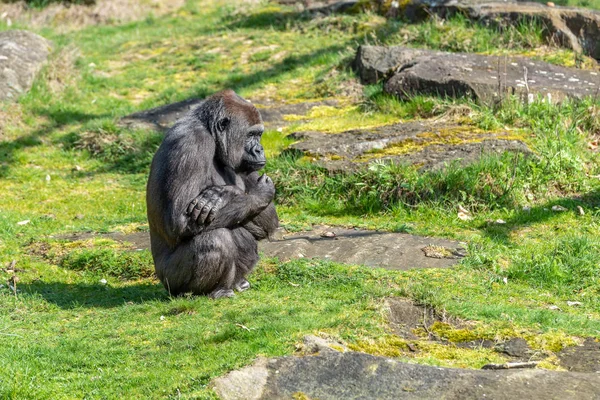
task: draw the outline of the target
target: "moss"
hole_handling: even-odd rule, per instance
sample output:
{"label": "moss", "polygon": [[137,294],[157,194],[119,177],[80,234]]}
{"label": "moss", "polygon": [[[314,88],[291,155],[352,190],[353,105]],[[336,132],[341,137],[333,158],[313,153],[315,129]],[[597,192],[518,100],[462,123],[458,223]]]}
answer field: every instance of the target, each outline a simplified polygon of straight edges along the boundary
{"label": "moss", "polygon": [[506,358],[490,349],[471,349],[459,348],[453,345],[446,345],[430,342],[418,342],[417,346],[419,353],[413,353],[412,357],[417,361],[433,365],[437,365],[446,367],[463,368],[470,368],[479,369],[483,366],[490,363],[503,363],[507,361]]}
{"label": "moss", "polygon": [[315,131],[334,134],[350,130],[361,129],[370,129],[395,123],[400,122],[397,116],[386,114],[364,114],[358,105],[346,106],[339,107],[325,106],[316,106],[305,115],[285,115],[284,120],[291,122],[299,122],[298,126],[294,127],[296,131]]}
{"label": "moss", "polygon": [[482,339],[477,333],[471,330],[467,329],[457,329],[446,323],[437,321],[428,329],[439,337],[448,340],[454,343],[466,342],[475,340]]}
{"label": "moss", "polygon": [[409,350],[408,342],[396,336],[388,335],[380,338],[367,340],[362,340],[348,346],[351,350],[363,352],[370,354],[391,357],[399,357]]}
{"label": "moss", "polygon": [[366,161],[387,156],[397,156],[411,153],[415,153],[433,145],[442,145],[449,146],[470,143],[480,143],[489,140],[516,140],[525,141],[525,135],[512,132],[489,132],[473,126],[451,126],[453,127],[442,128],[417,134],[415,139],[407,139],[400,142],[392,143],[382,149],[374,149],[367,152],[360,157],[360,160]]}

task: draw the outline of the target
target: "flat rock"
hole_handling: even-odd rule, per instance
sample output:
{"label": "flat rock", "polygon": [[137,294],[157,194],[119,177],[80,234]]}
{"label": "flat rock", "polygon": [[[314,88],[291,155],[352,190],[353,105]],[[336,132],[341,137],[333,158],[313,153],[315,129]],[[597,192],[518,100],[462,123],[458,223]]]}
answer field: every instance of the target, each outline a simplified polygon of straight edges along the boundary
{"label": "flat rock", "polygon": [[[202,102],[202,99],[189,99],[183,101],[165,105],[142,111],[131,114],[122,118],[120,122],[121,125],[129,128],[139,128],[152,129],[160,131],[164,131],[171,127],[175,122]],[[331,101],[313,102],[307,102],[292,104],[281,104],[270,101],[253,102],[260,112],[266,127],[270,129],[276,129],[287,125],[285,117],[291,115],[305,115],[317,106],[334,106],[338,102],[329,100]]]}
{"label": "flat rock", "polygon": [[533,400],[566,399],[597,399],[600,392],[600,376],[593,374],[549,371],[536,369],[491,371],[442,368],[401,362],[397,360],[355,352],[324,351],[308,357],[283,357],[271,359],[260,359],[253,365],[214,380],[211,385],[222,400],[290,399],[294,398],[327,400],[352,399],[442,399],[448,400],[471,399],[529,399]]}
{"label": "flat rock", "polygon": [[[448,240],[418,236],[402,233],[395,233],[316,226],[313,231],[294,233],[285,235],[280,232],[277,234],[278,238],[271,241],[266,240],[259,242],[259,250],[269,257],[277,257],[282,260],[287,260],[295,258],[319,258],[337,262],[400,270],[405,270],[415,268],[445,268],[454,265],[464,256],[466,252],[458,242]],[[132,244],[134,249],[149,249],[150,245],[148,232],[136,232],[131,234],[115,233],[102,234],[84,233],[78,233],[60,237],[69,240],[83,240],[95,237],[107,238],[121,242],[128,242]],[[427,257],[423,251],[425,247],[434,245],[446,250],[444,258],[437,258]],[[325,237],[333,233],[336,237]]]}
{"label": "flat rock", "polygon": [[557,355],[559,359],[560,365],[570,371],[582,372],[599,373],[600,371],[600,344],[593,338],[587,338],[582,345],[568,347],[560,351]]}
{"label": "flat rock", "polygon": [[487,132],[471,126],[442,123],[433,121],[415,121],[417,122],[402,123],[364,130],[352,130],[336,134],[330,134],[312,131],[295,133],[290,136],[298,141],[289,147],[302,152],[306,155],[313,158],[315,162],[331,170],[346,170],[363,167],[374,161],[387,161],[416,165],[426,170],[440,169],[449,163],[455,161],[462,165],[466,165],[481,158],[482,154],[497,153],[511,151],[530,153],[528,147],[516,136],[508,132]]}
{"label": "flat rock", "polygon": [[[313,231],[294,233],[284,236],[278,240],[259,242],[259,248],[265,255],[285,260],[296,258],[313,258],[324,259],[342,263],[384,268],[394,270],[405,270],[417,268],[446,268],[455,264],[465,255],[465,251],[458,242],[442,239],[417,236],[404,233],[395,233],[327,227],[315,227]],[[429,246],[437,246],[447,250],[446,257],[442,258],[427,257],[423,249]]]}
{"label": "flat rock", "polygon": [[547,63],[519,57],[509,58],[457,53],[435,53],[421,54],[413,59],[410,64],[402,65],[384,85],[385,92],[404,98],[418,94],[439,95],[453,97],[466,96],[487,103],[499,100],[507,94],[517,95],[528,101],[537,98],[555,103],[568,98],[580,99],[598,95],[600,86],[600,76],[598,72],[561,67]]}
{"label": "flat rock", "polygon": [[10,31],[0,32],[0,101],[16,101],[19,96],[29,91],[35,78],[47,59],[51,49],[51,42],[38,35],[30,32],[19,30],[12,30]]}
{"label": "flat rock", "polygon": [[600,91],[600,72],[562,67],[543,62],[521,57],[502,57],[471,54],[418,50],[399,47],[380,47],[360,46],[355,63],[359,69],[359,73],[368,80],[375,76],[390,77],[384,84],[384,91],[401,98],[409,98],[415,95],[437,95],[453,97],[466,96],[482,102],[489,103],[499,100],[509,94],[518,95],[528,102],[536,98],[555,103],[568,98],[580,99],[597,95]]}
{"label": "flat rock", "polygon": [[543,25],[550,42],[561,44],[578,52],[582,52],[596,59],[600,59],[600,11],[596,10],[572,7],[550,6],[535,2],[475,0],[452,0],[448,1],[430,0],[412,0],[403,4],[403,10],[398,13],[414,20],[419,20],[434,15],[446,18],[458,13],[476,21],[489,25],[500,26],[513,25],[537,21]]}

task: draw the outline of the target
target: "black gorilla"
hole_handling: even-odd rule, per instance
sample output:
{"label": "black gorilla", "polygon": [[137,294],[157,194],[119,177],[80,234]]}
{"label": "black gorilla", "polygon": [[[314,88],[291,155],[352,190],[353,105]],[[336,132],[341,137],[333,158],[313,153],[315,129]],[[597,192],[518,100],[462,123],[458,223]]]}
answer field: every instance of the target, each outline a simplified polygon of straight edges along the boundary
{"label": "black gorilla", "polygon": [[271,235],[279,224],[273,201],[275,190],[272,180],[265,175],[259,176],[258,171],[266,165],[266,159],[260,141],[264,128],[260,114],[254,106],[229,89],[209,97],[174,125],[167,133],[153,160],[147,187],[147,210],[151,240],[151,248],[157,276],[172,295],[187,293],[207,294],[214,298],[234,296],[233,288],[241,291],[250,288],[246,277],[258,262],[257,241]]}

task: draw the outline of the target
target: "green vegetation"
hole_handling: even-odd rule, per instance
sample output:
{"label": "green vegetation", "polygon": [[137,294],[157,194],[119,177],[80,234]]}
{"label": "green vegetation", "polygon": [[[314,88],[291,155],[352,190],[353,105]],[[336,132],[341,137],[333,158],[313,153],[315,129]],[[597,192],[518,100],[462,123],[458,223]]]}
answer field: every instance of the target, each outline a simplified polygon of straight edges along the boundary
{"label": "green vegetation", "polygon": [[[349,66],[359,43],[377,43],[491,54],[522,54],[563,65],[593,68],[594,61],[545,44],[539,27],[516,27],[499,32],[459,19],[408,24],[367,13],[310,19],[287,8],[268,3],[191,0],[175,13],[118,26],[92,26],[66,34],[47,27],[37,31],[54,42],[54,56],[31,90],[18,104],[0,104],[0,180],[2,187],[0,227],[0,398],[214,398],[208,384],[212,378],[252,362],[258,356],[291,355],[304,334],[335,336],[356,349],[426,364],[477,368],[488,362],[501,362],[504,357],[487,349],[468,350],[417,340],[418,354],[409,355],[406,341],[393,336],[386,323],[384,301],[388,296],[404,296],[475,324],[467,331],[437,324],[433,329],[448,340],[522,337],[549,356],[543,367],[557,368],[553,353],[588,336],[599,337],[600,327],[600,189],[598,155],[587,147],[600,136],[600,103],[598,99],[551,105],[539,102],[525,105],[510,97],[492,108],[470,102],[421,96],[403,102],[383,94],[380,84],[361,88]],[[264,258],[250,279],[253,289],[221,302],[195,297],[171,299],[152,274],[151,253],[108,239],[65,240],[69,234],[87,232],[136,232],[146,230],[145,185],[151,159],[162,137],[158,132],[120,127],[118,120],[129,113],[195,96],[200,97],[230,87],[244,97],[291,103],[335,98],[340,107],[318,107],[305,118],[290,118],[282,132],[270,131],[263,136],[270,160],[266,171],[276,181],[278,209],[283,226],[293,231],[315,224],[354,226],[451,238],[468,242],[469,254],[456,269],[395,272],[309,260],[286,262]],[[478,129],[505,131],[526,140],[534,154],[488,157],[468,167],[450,166],[444,171],[420,173],[412,167],[378,164],[354,173],[331,174],[284,148],[292,141],[286,135],[296,130],[321,129],[331,133],[435,116]],[[456,218],[459,204],[472,212],[472,221]],[[0,29],[10,29],[3,20]]]}

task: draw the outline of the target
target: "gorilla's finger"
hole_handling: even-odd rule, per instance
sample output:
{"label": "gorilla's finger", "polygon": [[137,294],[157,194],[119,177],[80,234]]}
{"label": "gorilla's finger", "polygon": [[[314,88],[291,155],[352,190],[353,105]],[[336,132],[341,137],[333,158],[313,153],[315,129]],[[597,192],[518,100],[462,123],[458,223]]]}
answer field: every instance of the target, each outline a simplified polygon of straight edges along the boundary
{"label": "gorilla's finger", "polygon": [[190,216],[192,220],[196,220],[200,214],[201,210],[197,209],[199,208],[194,208],[190,214]]}
{"label": "gorilla's finger", "polygon": [[196,198],[191,201],[191,202],[188,206],[186,213],[187,214],[189,215],[191,213],[198,201],[198,199]]}
{"label": "gorilla's finger", "polygon": [[212,206],[208,204],[207,205],[203,207],[197,220],[198,223],[200,224],[204,224],[206,221],[207,217],[212,209]]}

